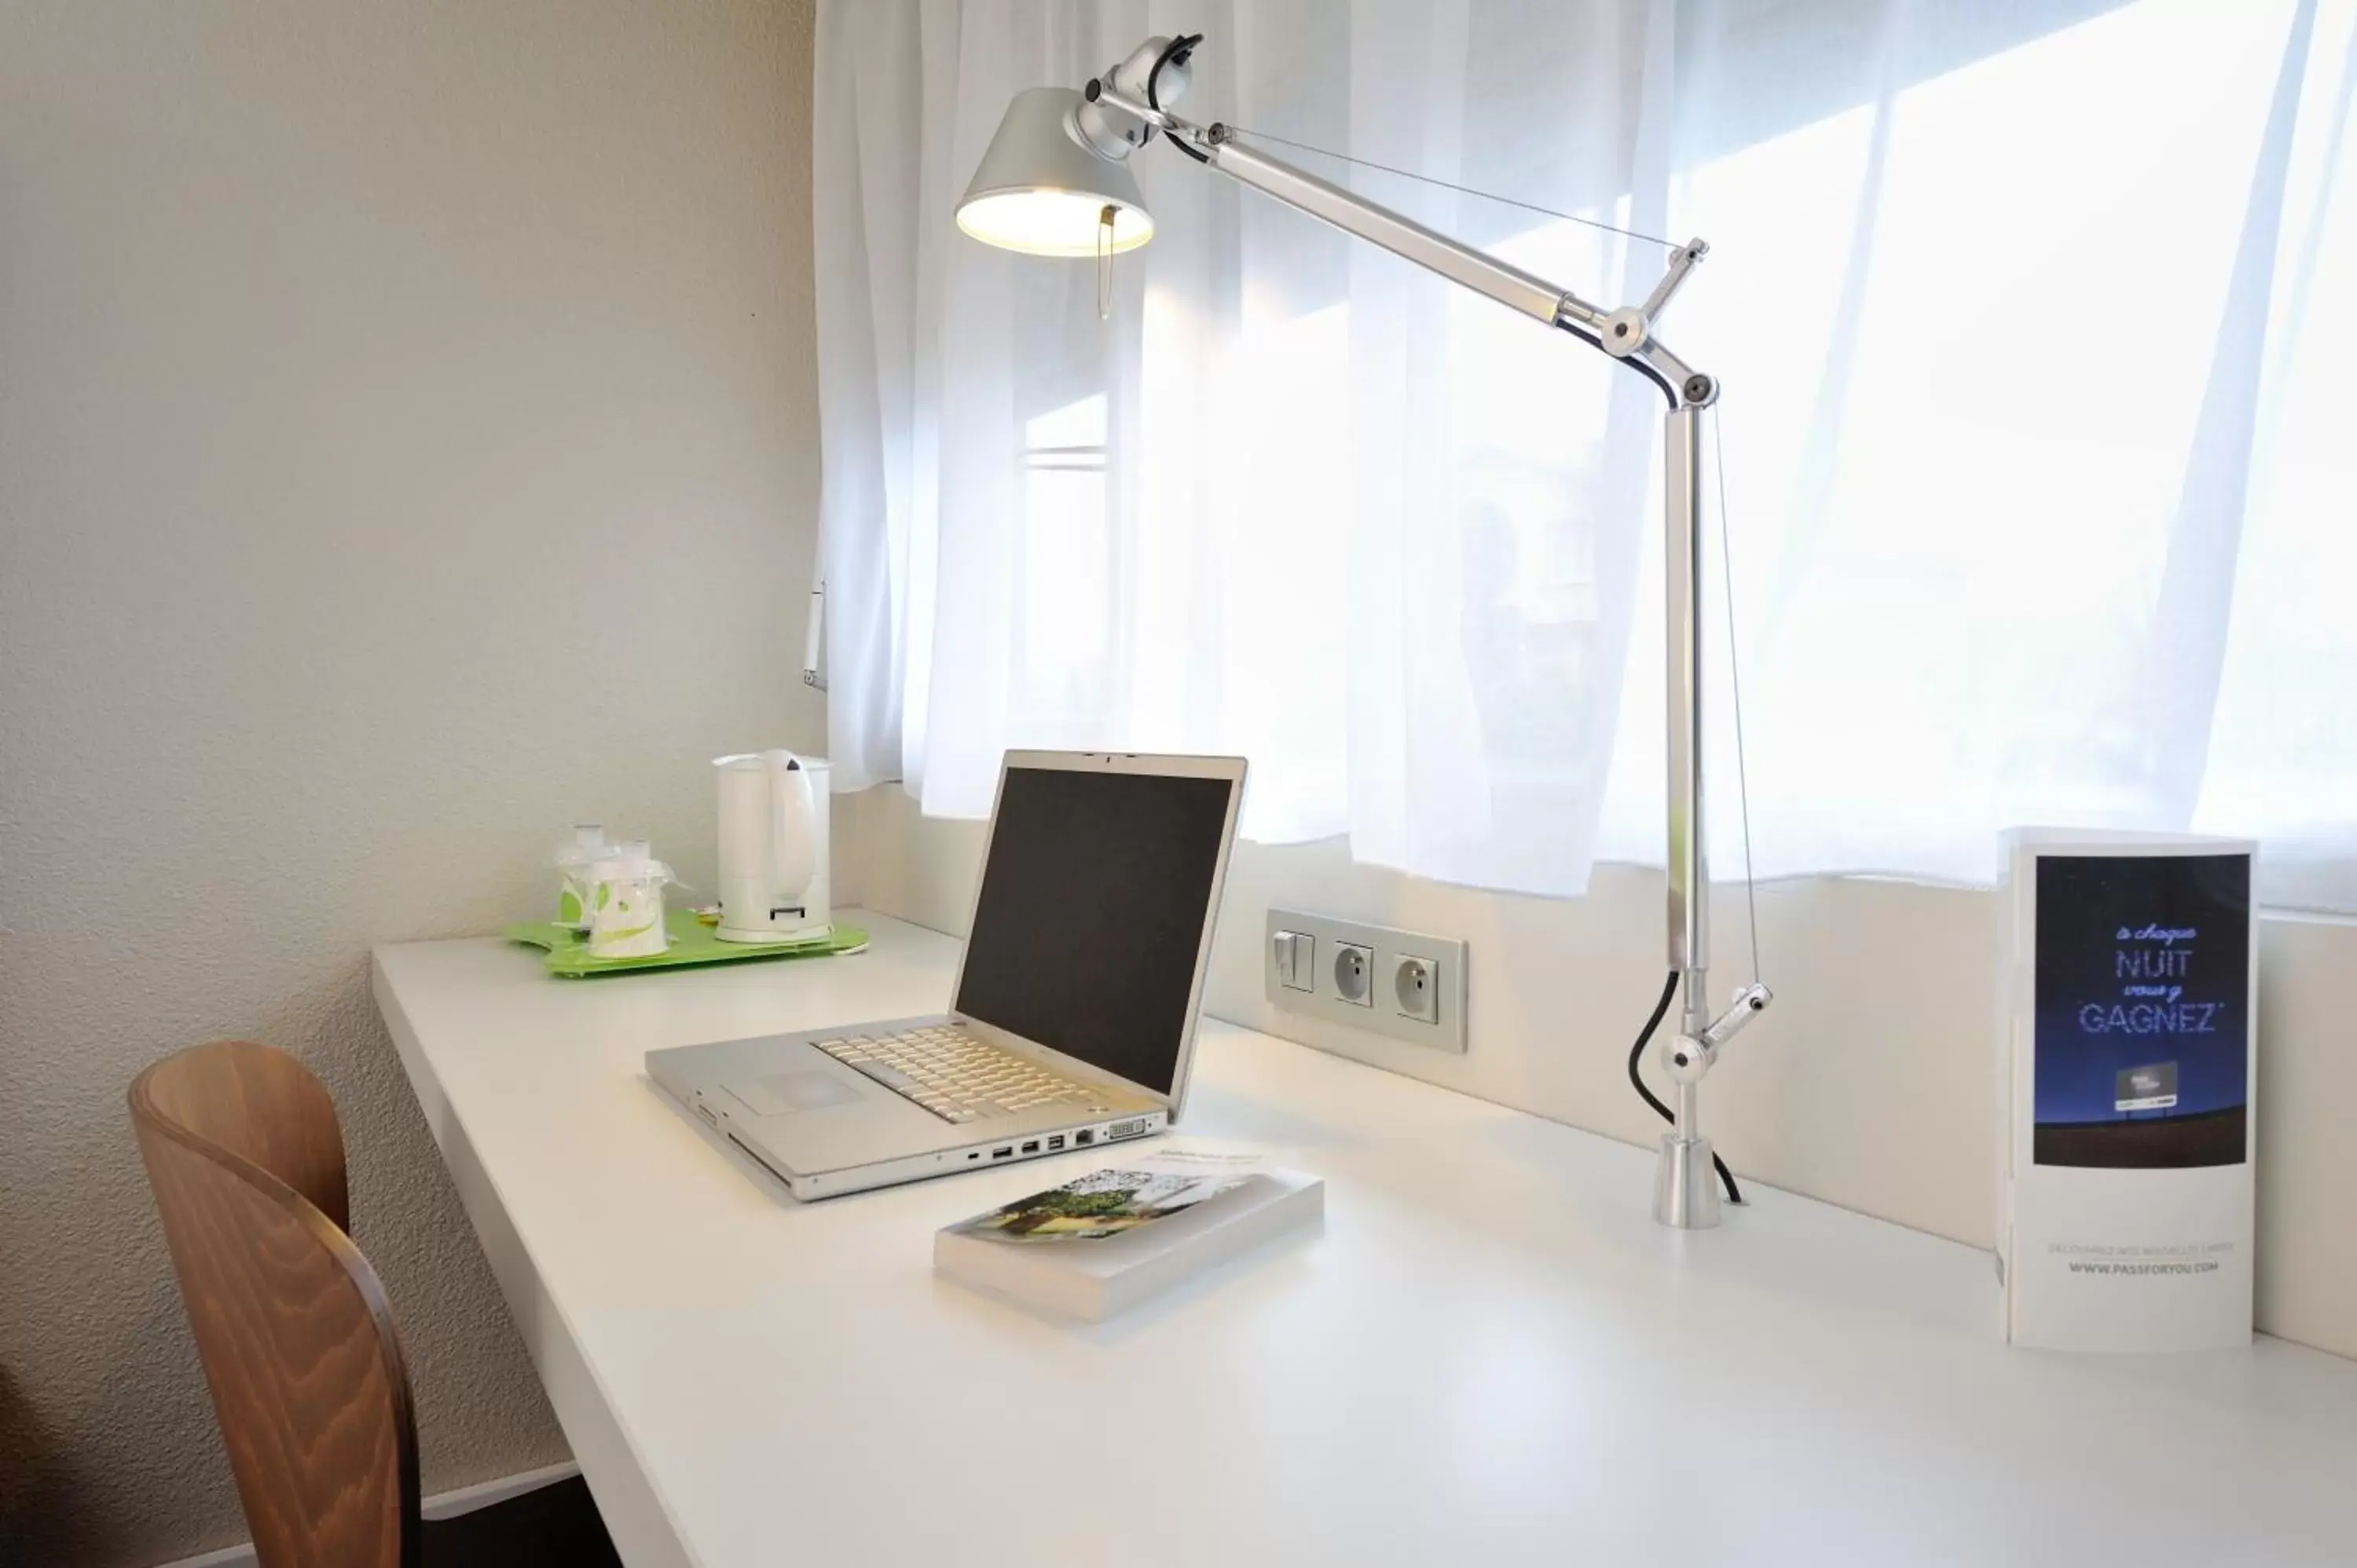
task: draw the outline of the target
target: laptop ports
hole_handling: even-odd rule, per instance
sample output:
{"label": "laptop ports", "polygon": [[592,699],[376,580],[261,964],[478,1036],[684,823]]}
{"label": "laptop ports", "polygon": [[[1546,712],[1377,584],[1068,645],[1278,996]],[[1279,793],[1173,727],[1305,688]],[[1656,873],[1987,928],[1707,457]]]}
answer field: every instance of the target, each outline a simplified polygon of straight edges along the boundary
{"label": "laptop ports", "polygon": [[1063,1149],[1066,1145],[1067,1140],[1064,1134],[1052,1135],[1047,1140],[1046,1146],[1049,1153]]}
{"label": "laptop ports", "polygon": [[1027,1155],[1039,1153],[1040,1149],[1039,1140],[1032,1140],[1022,1144],[1022,1152]]}
{"label": "laptop ports", "polygon": [[1091,1129],[1082,1129],[1072,1134],[1072,1140],[1075,1146],[1088,1146],[1095,1142],[1095,1132]]}
{"label": "laptop ports", "polygon": [[1012,1146],[1001,1146],[992,1150],[991,1158],[995,1160],[1009,1158],[1014,1152]]}

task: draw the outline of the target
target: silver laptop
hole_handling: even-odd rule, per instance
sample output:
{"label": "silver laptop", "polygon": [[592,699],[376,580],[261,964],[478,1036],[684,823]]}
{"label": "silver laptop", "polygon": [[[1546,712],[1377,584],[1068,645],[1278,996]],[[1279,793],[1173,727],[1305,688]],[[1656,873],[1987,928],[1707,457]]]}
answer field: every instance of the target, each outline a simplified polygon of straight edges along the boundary
{"label": "silver laptop", "polygon": [[1185,1096],[1200,1000],[1246,768],[1243,758],[1012,751],[1006,757],[952,1011],[941,1016],[853,1022],[840,1027],[648,1052],[653,1080],[774,1175],[798,1198],[812,1199],[1153,1134],[1178,1118]]}

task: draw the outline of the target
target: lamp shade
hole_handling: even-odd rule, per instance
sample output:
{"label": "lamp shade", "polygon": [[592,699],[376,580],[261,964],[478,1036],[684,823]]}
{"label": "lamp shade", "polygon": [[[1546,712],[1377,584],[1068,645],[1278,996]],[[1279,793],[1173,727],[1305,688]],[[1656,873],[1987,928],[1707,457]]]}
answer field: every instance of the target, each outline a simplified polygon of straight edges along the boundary
{"label": "lamp shade", "polygon": [[1106,248],[1103,224],[1108,209],[1112,214],[1110,251],[1128,251],[1152,237],[1153,224],[1134,176],[1125,165],[1101,157],[1079,141],[1067,124],[1082,100],[1078,91],[1043,86],[1020,92],[1013,99],[957,209],[956,221],[966,234],[994,246],[1032,254],[1062,257],[1092,257]]}

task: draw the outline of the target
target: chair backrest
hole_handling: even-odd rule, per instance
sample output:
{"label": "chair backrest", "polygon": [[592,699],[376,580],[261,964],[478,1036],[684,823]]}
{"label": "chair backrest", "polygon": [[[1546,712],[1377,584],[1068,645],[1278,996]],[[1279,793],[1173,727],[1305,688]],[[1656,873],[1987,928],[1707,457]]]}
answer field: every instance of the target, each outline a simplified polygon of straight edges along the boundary
{"label": "chair backrest", "polygon": [[415,1568],[418,1550],[418,1468],[411,1393],[389,1306],[373,1271],[343,1230],[348,1213],[344,1155],[333,1104],[323,1085],[289,1055],[256,1044],[223,1041],[190,1048],[148,1068],[129,1089],[132,1117],[261,1568]]}

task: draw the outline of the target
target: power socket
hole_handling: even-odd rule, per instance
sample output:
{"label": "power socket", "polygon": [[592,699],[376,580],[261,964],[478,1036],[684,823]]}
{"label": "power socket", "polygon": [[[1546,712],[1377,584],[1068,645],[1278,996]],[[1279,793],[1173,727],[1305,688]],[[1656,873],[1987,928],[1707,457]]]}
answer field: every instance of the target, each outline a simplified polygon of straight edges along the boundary
{"label": "power socket", "polygon": [[1392,994],[1394,1006],[1400,1016],[1428,1025],[1437,1022],[1439,998],[1436,965],[1421,956],[1403,955],[1394,965],[1392,974]]}
{"label": "power socket", "polygon": [[1334,993],[1344,1003],[1360,1007],[1372,1007],[1373,1001],[1372,976],[1373,954],[1370,947],[1348,942],[1337,943],[1330,980]]}
{"label": "power socket", "polygon": [[1467,1049],[1468,949],[1464,941],[1273,908],[1268,913],[1265,953],[1265,987],[1267,999],[1281,1011],[1308,1015],[1454,1054]]}

